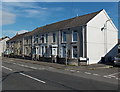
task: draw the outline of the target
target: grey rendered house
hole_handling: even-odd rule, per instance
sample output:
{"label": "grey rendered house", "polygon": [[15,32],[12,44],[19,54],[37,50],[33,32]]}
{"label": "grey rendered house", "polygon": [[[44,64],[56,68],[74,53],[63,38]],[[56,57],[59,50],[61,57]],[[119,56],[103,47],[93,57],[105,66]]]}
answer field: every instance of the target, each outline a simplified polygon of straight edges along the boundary
{"label": "grey rendered house", "polygon": [[[118,31],[113,22],[112,22],[104,9],[101,10],[93,13],[92,13],[80,16],[58,22],[50,24],[37,28],[34,30],[30,32],[25,34],[23,37],[23,52],[24,56],[28,56],[33,58],[32,59],[47,61],[53,61],[60,63],[66,63],[66,60],[68,64],[78,64],[79,61],[86,61],[86,64],[92,64],[97,63],[102,60],[100,59],[103,57],[115,57],[113,56],[117,54],[116,44],[117,46],[118,40],[117,42],[118,36]],[[56,60],[57,57],[57,62]],[[109,53],[110,51],[110,55]]]}

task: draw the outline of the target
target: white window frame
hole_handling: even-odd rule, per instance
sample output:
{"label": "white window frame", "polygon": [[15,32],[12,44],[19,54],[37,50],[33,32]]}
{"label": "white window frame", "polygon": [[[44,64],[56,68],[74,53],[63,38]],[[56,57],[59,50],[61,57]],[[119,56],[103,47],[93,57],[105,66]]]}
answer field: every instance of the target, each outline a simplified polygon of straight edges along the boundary
{"label": "white window frame", "polygon": [[77,37],[79,36],[78,35],[78,31],[77,30],[72,30],[72,42],[78,42],[78,39],[79,38],[77,38],[77,40],[77,41],[73,41],[73,35],[74,31],[76,31],[77,33]]}
{"label": "white window frame", "polygon": [[[43,43],[45,43],[45,35],[43,33],[40,37],[41,41],[41,43]],[[42,37],[43,38],[43,42],[42,41]]]}
{"label": "white window frame", "polygon": [[[62,50],[61,53],[61,57],[64,58],[66,57],[66,52],[64,57],[63,52],[63,47],[65,46],[62,46],[61,49]],[[65,53],[66,51],[66,45],[65,47]]]}
{"label": "white window frame", "polygon": [[[56,36],[57,38],[56,34],[57,36],[56,32],[52,33],[52,43],[53,42],[54,43],[57,41]],[[54,34],[55,34],[55,38],[55,42],[54,42],[53,41],[54,36],[53,35]]]}
{"label": "white window frame", "polygon": [[[43,57],[43,54],[42,53],[45,53],[45,46],[43,45],[41,45],[41,54]],[[43,52],[42,51],[42,46],[43,48]]]}
{"label": "white window frame", "polygon": [[66,41],[63,41],[63,33],[66,31],[62,31],[62,43],[66,43],[67,39],[67,38],[66,36]]}
{"label": "white window frame", "polygon": [[39,47],[38,46],[34,47],[36,48],[36,53],[38,56],[39,52]]}

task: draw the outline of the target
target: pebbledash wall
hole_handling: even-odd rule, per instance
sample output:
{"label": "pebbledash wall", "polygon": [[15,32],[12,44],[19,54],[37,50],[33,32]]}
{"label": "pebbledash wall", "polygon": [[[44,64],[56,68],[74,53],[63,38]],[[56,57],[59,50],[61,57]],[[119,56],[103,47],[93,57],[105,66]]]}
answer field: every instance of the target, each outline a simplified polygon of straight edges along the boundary
{"label": "pebbledash wall", "polygon": [[[8,41],[7,42],[7,49],[11,49],[10,45],[11,46],[13,46],[12,49],[16,49],[17,50],[11,51],[17,56],[19,56],[33,59],[38,60],[48,61],[52,62],[55,58],[57,55],[57,61],[55,62],[62,63],[66,63],[66,59],[68,64],[73,64],[75,65],[82,64],[78,62],[81,62],[85,60],[86,65],[87,64],[94,64],[100,62],[102,57],[105,57],[105,61],[109,61],[109,57],[110,58],[114,57],[117,53],[118,35],[118,31],[114,24],[103,8],[102,10],[92,13],[81,16],[77,16],[77,17],[62,21],[44,26],[36,29],[30,32],[18,35],[17,35]],[[15,43],[20,43],[22,44],[17,44],[17,49],[16,47]],[[20,41],[17,39],[21,39]],[[17,53],[20,52],[22,53]]]}

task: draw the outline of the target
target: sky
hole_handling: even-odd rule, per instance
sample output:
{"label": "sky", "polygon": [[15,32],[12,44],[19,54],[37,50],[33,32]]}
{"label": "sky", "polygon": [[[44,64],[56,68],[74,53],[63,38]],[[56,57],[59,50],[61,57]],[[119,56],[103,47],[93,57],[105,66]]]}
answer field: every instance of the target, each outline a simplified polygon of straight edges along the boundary
{"label": "sky", "polygon": [[21,33],[31,31],[38,27],[40,27],[49,24],[53,23],[67,19],[82,15],[98,11],[102,9],[105,9],[108,14],[113,21],[117,28],[118,28],[118,3],[116,2],[2,2],[0,5],[2,5],[2,7],[0,9],[0,19],[2,15],[2,23],[0,23],[0,28],[2,25],[2,33],[1,37],[6,36],[12,37],[16,35],[16,33]]}

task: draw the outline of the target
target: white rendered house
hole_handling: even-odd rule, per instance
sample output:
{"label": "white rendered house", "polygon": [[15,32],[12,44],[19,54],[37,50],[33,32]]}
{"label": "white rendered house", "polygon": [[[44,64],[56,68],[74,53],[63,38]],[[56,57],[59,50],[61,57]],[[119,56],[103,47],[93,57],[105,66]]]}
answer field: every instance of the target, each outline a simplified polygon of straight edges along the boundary
{"label": "white rendered house", "polygon": [[118,29],[117,29],[112,21],[104,9],[100,12],[92,19],[87,23],[87,33],[86,31],[87,35],[87,56],[89,59],[89,64],[99,63],[97,62],[101,60],[101,57],[107,56],[108,58],[109,56],[113,57],[117,54],[117,50],[118,38]]}

